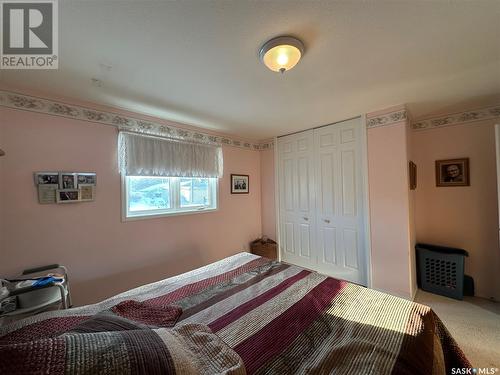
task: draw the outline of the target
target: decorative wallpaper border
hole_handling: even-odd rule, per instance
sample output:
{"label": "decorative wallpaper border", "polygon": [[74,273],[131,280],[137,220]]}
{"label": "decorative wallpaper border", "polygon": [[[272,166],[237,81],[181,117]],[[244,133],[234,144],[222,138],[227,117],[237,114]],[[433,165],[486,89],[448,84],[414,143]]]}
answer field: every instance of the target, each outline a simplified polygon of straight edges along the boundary
{"label": "decorative wallpaper border", "polygon": [[[211,135],[202,132],[140,119],[111,112],[102,111],[89,108],[12,92],[0,90],[0,106],[86,121],[112,126],[131,131],[187,141],[218,145],[224,145],[259,151],[274,148],[274,139],[257,142],[237,139],[226,136]],[[447,115],[439,116],[411,122],[411,129],[418,131],[462,124],[476,121],[500,118],[500,103],[499,105]],[[395,111],[367,118],[366,125],[367,129],[391,125],[403,121],[410,121],[408,110],[403,108]]]}
{"label": "decorative wallpaper border", "polygon": [[420,120],[413,122],[411,126],[413,130],[423,130],[455,125],[458,125],[475,121],[500,118],[500,105],[462,112],[454,114],[441,116]]}
{"label": "decorative wallpaper border", "polygon": [[110,112],[96,110],[89,108],[21,94],[4,91],[0,91],[0,106],[63,117],[92,122],[112,126],[131,131],[161,136],[186,141],[218,145],[225,145],[258,151],[273,148],[274,144],[273,140],[258,142],[248,141],[222,136],[218,136],[164,124],[148,121]]}
{"label": "decorative wallpaper border", "polygon": [[366,121],[366,125],[368,129],[383,126],[394,124],[402,121],[406,121],[408,118],[408,113],[406,109],[401,109],[396,111],[380,115],[377,115],[373,117],[368,117]]}

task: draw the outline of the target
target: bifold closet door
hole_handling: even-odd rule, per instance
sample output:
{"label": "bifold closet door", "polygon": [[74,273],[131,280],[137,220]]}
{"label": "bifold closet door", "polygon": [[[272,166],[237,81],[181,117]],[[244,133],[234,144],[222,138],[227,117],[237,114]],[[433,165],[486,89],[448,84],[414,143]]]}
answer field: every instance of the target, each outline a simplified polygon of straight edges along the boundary
{"label": "bifold closet door", "polygon": [[358,118],[315,129],[314,133],[315,167],[316,218],[317,270],[322,273],[338,278],[364,285],[367,285],[366,274],[365,230],[363,199],[364,190],[361,158],[363,154],[362,126],[361,119]]}
{"label": "bifold closet door", "polygon": [[315,225],[316,217],[314,209],[314,167],[313,162],[314,156],[313,151],[314,141],[313,130],[284,137],[278,139],[278,154],[279,164],[278,168],[279,190],[280,251],[282,260],[306,267],[315,268],[316,262]]}

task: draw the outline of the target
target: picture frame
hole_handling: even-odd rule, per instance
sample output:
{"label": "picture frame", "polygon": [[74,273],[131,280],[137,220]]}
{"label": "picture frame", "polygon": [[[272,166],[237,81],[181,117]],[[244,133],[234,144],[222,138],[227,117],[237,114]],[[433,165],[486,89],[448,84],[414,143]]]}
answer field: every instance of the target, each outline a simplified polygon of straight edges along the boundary
{"label": "picture frame", "polygon": [[466,186],[470,186],[470,181],[469,158],[456,158],[458,159],[435,160],[436,184],[437,187],[447,187]]}
{"label": "picture frame", "polygon": [[83,185],[88,186],[86,185],[91,185],[95,186],[97,182],[97,177],[96,173],[77,173],[77,182],[78,186]]}
{"label": "picture frame", "polygon": [[80,190],[78,189],[57,189],[56,192],[56,201],[58,204],[75,203],[80,201]]}
{"label": "picture frame", "polygon": [[35,185],[58,185],[59,187],[59,172],[35,172],[34,175],[34,179]]}
{"label": "picture frame", "polygon": [[249,175],[235,174],[231,174],[231,194],[249,194]]}
{"label": "picture frame", "polygon": [[38,193],[38,200],[40,204],[52,204],[56,203],[56,192],[59,188],[59,184],[40,184],[37,189]]}
{"label": "picture frame", "polygon": [[80,192],[80,201],[83,202],[94,201],[95,197],[95,185],[91,184],[79,184],[78,188]]}
{"label": "picture frame", "polygon": [[417,168],[416,164],[412,161],[409,161],[409,186],[410,190],[415,190],[417,187]]}
{"label": "picture frame", "polygon": [[59,177],[59,186],[61,190],[76,189],[77,189],[77,173],[67,172],[60,172]]}

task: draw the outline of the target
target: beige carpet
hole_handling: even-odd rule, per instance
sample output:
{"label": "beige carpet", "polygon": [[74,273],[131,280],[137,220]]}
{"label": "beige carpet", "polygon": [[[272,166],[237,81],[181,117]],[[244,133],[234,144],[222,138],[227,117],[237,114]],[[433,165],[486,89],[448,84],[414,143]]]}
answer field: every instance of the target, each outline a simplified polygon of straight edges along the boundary
{"label": "beige carpet", "polygon": [[415,302],[427,305],[433,309],[443,322],[464,352],[467,357],[474,367],[500,368],[500,303],[499,303],[476,297],[466,297],[461,301],[429,293],[419,290],[416,295]]}

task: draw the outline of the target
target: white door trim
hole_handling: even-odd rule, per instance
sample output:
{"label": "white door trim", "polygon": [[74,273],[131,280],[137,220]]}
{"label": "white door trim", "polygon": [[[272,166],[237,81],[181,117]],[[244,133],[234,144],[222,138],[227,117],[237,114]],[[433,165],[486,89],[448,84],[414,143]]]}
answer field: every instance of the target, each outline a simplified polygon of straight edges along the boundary
{"label": "white door trim", "polygon": [[500,224],[500,124],[496,124],[495,127],[495,139],[496,157],[496,161],[497,181],[497,204],[498,210],[499,222]]}
{"label": "white door trim", "polygon": [[279,210],[279,181],[278,168],[279,160],[278,162],[279,157],[278,150],[278,137],[274,137],[274,182],[275,190],[274,188],[275,211],[275,229],[276,237],[275,241],[276,241],[278,245],[278,249],[277,254],[278,261],[282,261],[282,257],[280,247],[280,233]]}
{"label": "white door trim", "polygon": [[361,157],[363,184],[364,189],[363,200],[363,206],[365,211],[364,216],[365,254],[366,264],[365,262],[366,270],[366,279],[368,288],[372,288],[372,272],[371,249],[371,240],[370,217],[369,183],[368,164],[368,129],[366,125],[366,114],[361,115],[362,137]]}

